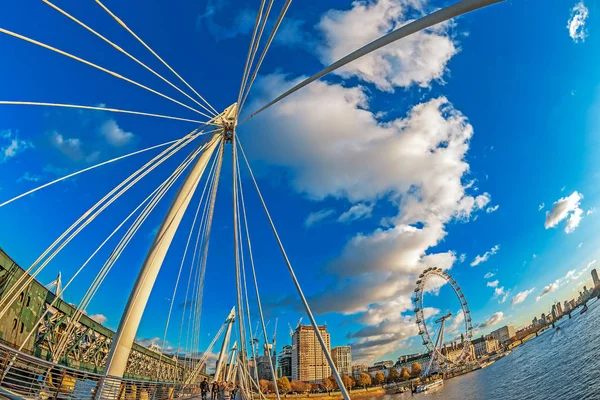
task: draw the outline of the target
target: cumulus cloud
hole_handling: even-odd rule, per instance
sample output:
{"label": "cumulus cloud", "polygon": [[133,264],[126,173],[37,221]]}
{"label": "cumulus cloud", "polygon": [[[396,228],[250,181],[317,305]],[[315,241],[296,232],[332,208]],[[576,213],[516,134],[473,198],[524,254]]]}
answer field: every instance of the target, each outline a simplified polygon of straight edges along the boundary
{"label": "cumulus cloud", "polygon": [[497,324],[505,319],[504,317],[504,313],[500,311],[495,313],[489,318],[487,320],[480,324],[475,326],[476,329],[483,329]]}
{"label": "cumulus cloud", "polygon": [[496,245],[493,247],[488,251],[487,251],[482,255],[477,255],[470,265],[473,267],[487,261],[491,256],[496,254],[499,250],[500,246]]}
{"label": "cumulus cloud", "polygon": [[323,209],[318,211],[310,213],[306,218],[304,223],[306,228],[308,228],[315,224],[324,220],[336,212],[332,209]]}
{"label": "cumulus cloud", "polygon": [[51,133],[49,138],[51,145],[70,159],[74,161],[94,162],[99,156],[99,151],[92,151],[88,153],[84,150],[82,141],[78,138],[67,138],[60,133],[55,131]]}
{"label": "cumulus cloud", "polygon": [[347,211],[341,214],[338,219],[338,222],[345,222],[345,223],[361,219],[368,218],[371,216],[373,208],[374,208],[374,204],[359,203],[359,204],[354,205]]}
{"label": "cumulus cloud", "polygon": [[487,287],[491,287],[496,288],[498,286],[499,282],[499,280],[495,280],[493,281],[487,282]]}
{"label": "cumulus cloud", "polygon": [[13,158],[18,154],[24,151],[29,148],[33,148],[33,144],[29,141],[20,139],[18,133],[14,132],[10,130],[0,131],[0,164],[5,162]]}
{"label": "cumulus cloud", "polygon": [[587,31],[585,28],[586,21],[589,16],[589,12],[588,8],[584,5],[583,1],[579,1],[571,10],[571,14],[568,21],[567,28],[570,36],[576,44],[580,41],[584,42],[587,37]]}
{"label": "cumulus cloud", "polygon": [[540,300],[541,298],[547,294],[555,291],[559,288],[560,280],[556,280],[556,281],[551,283],[543,288],[542,292],[540,294],[536,299],[536,302]]}
{"label": "cumulus cloud", "polygon": [[497,205],[495,206],[486,208],[486,213],[491,213],[497,211],[499,209],[499,205]]}
{"label": "cumulus cloud", "polygon": [[[397,42],[391,44],[338,69],[335,73],[344,77],[355,76],[362,80],[374,84],[379,90],[392,91],[394,87],[406,87],[414,85],[428,88],[433,80],[441,81],[447,69],[447,63],[458,51],[452,36],[453,22],[449,21],[426,30],[415,33]],[[348,10],[331,10],[322,17],[318,25],[325,42],[319,48],[320,59],[325,64],[329,64],[370,42],[410,22],[416,17],[415,12],[419,13],[424,12],[425,0],[389,0],[359,1],[352,2],[352,8]]]}
{"label": "cumulus cloud", "polygon": [[[487,193],[473,195],[466,179],[469,166],[465,159],[473,129],[465,117],[443,96],[415,105],[402,117],[383,122],[370,108],[365,89],[318,81],[249,122],[247,129],[251,130],[254,123],[262,127],[253,131],[254,142],[248,142],[249,154],[277,167],[282,167],[290,172],[292,188],[316,202],[328,198],[342,199],[353,204],[372,204],[381,199],[391,203],[394,208],[377,229],[355,234],[346,244],[339,255],[325,266],[325,272],[333,277],[333,283],[310,298],[311,305],[316,313],[337,312],[356,316],[360,322],[381,325],[378,333],[371,331],[368,337],[356,338],[353,348],[357,359],[369,359],[399,346],[399,338],[413,335],[416,327],[410,326],[401,313],[412,310],[411,297],[418,274],[425,268],[435,266],[445,269],[451,268],[457,257],[453,251],[437,252],[430,251],[446,236],[446,224],[455,221],[468,221],[475,212],[484,211],[492,197]],[[297,82],[278,73],[261,78],[255,85],[258,97],[253,100],[260,104]],[[356,160],[370,160],[357,164]]]}
{"label": "cumulus cloud", "polygon": [[108,143],[114,146],[119,147],[129,144],[133,140],[135,136],[133,133],[124,131],[123,129],[119,127],[116,121],[111,119],[106,121],[100,126],[99,131],[102,136],[104,136]]}
{"label": "cumulus cloud", "polygon": [[511,301],[511,306],[514,306],[521,303],[525,301],[528,296],[535,291],[535,287],[518,293],[514,296],[513,297]]}
{"label": "cumulus cloud", "polygon": [[583,211],[580,207],[580,203],[584,196],[575,190],[570,196],[561,198],[553,204],[551,209],[546,212],[545,224],[544,225],[546,229],[552,228],[558,225],[562,220],[566,220],[565,233],[572,233],[578,226],[583,216]]}
{"label": "cumulus cloud", "polygon": [[494,291],[494,295],[493,298],[498,299],[499,304],[501,304],[505,303],[509,296],[510,295],[510,291],[506,291],[503,285],[500,287],[496,287]]}
{"label": "cumulus cloud", "polygon": [[92,314],[94,315],[90,315],[89,318],[96,322],[100,324],[104,324],[107,320],[107,317],[102,314]]}

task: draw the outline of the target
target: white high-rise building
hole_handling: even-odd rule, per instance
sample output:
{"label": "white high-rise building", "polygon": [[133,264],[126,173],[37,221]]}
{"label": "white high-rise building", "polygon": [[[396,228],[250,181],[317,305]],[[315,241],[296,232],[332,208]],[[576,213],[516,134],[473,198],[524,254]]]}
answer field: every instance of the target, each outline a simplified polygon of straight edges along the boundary
{"label": "white high-rise building", "polygon": [[331,349],[331,354],[336,368],[341,375],[345,375],[352,376],[352,354],[350,346],[339,346]]}
{"label": "white high-rise building", "polygon": [[[292,380],[298,380],[306,382],[320,382],[326,377],[331,376],[331,369],[328,363],[325,353],[323,352],[312,325],[299,325],[296,329],[292,337]],[[319,326],[318,329],[326,345],[327,351],[330,351],[330,337],[326,326]]]}

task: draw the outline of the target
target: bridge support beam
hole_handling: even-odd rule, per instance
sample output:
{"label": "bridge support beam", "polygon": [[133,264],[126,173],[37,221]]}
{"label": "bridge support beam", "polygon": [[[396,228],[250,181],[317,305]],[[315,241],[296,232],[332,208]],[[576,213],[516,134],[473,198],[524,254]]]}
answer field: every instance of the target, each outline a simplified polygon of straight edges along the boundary
{"label": "bridge support beam", "polygon": [[106,376],[122,377],[125,371],[129,354],[150,294],[174,236],[204,172],[209,161],[222,138],[221,134],[215,134],[207,143],[205,148],[193,166],[170,206],[169,210],[156,235],[140,271],[120,321],[119,327],[111,345],[105,370]]}
{"label": "bridge support beam", "polygon": [[226,363],[227,354],[227,350],[229,343],[233,323],[235,320],[235,306],[231,311],[228,318],[228,324],[222,346],[220,351],[215,370],[214,381],[219,381],[219,376],[224,366],[224,362]]}

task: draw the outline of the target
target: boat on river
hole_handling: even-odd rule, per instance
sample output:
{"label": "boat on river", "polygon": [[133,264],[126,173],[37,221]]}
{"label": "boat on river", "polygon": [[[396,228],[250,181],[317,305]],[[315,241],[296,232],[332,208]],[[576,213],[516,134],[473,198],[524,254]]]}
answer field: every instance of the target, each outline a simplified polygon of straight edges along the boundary
{"label": "boat on river", "polygon": [[436,379],[422,385],[417,386],[415,390],[416,393],[426,392],[432,390],[436,389],[442,386],[443,386],[444,380],[440,378],[441,379]]}

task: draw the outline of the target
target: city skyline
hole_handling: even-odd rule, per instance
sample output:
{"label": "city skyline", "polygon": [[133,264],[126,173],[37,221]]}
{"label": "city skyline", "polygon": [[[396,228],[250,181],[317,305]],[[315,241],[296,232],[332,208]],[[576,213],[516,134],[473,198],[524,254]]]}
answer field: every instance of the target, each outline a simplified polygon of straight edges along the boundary
{"label": "city skyline", "polygon": [[[538,9],[533,5],[510,1],[465,16],[418,35],[400,47],[393,47],[341,69],[239,128],[239,133],[319,325],[326,324],[331,334],[331,347],[351,345],[355,361],[376,362],[421,350],[410,300],[419,272],[432,265],[449,270],[466,293],[479,336],[511,323],[520,328],[550,309],[555,299],[571,299],[583,284],[592,288],[590,274],[600,256],[596,154],[598,87],[588,84],[600,79],[588,55],[596,55],[598,25],[583,2],[572,1],[542,10],[543,23],[529,23],[523,18]],[[179,122],[138,120],[134,116],[2,106],[0,110],[0,202],[52,179],[111,158],[172,139],[194,127]],[[232,103],[230,93],[236,93],[253,22],[248,16],[257,4],[242,1],[232,21],[224,2],[188,2],[173,11],[163,2],[147,6],[141,16],[135,12],[143,3],[114,4],[114,9],[221,110]],[[343,4],[325,0],[309,9],[293,6],[248,99],[247,112],[253,111],[301,78],[398,25],[441,6],[443,2],[378,0]],[[0,66],[5,82],[1,98],[118,106],[182,115],[187,111],[64,59],[1,34],[0,47],[15,60]],[[141,155],[95,171],[0,208],[6,229],[0,230],[0,246],[25,269],[79,214],[151,155]],[[51,43],[134,77],[141,72],[47,6],[6,3],[0,9],[7,28]],[[206,349],[235,301],[230,202],[231,188],[224,184],[219,192],[206,279],[200,346]],[[287,337],[287,323],[294,324],[304,313],[290,279],[273,280],[286,273],[256,196],[247,197],[257,267],[268,320],[280,319],[276,337]],[[144,226],[86,311],[97,320],[116,331],[130,290],[172,193]],[[167,172],[163,169],[124,199],[38,276],[42,284],[53,282],[58,272],[69,278],[113,227]],[[177,236],[154,291],[136,338],[139,344],[159,343],[170,349],[178,347],[177,330],[168,332],[166,344],[161,340],[185,239]],[[132,39],[103,19],[102,11],[74,1],[64,1],[64,8],[87,18],[118,42]],[[65,292],[67,302],[78,303],[102,262],[94,260],[77,285]],[[430,293],[430,318],[449,311],[458,322],[457,305],[445,306],[447,287]],[[203,55],[219,53],[225,44],[230,50],[224,63],[208,64]],[[382,21],[350,41],[360,19]],[[174,308],[175,319],[182,316],[183,290]],[[252,182],[245,172],[241,179],[248,190]],[[231,165],[227,160],[222,175],[231,176]],[[189,228],[192,216],[187,214],[181,226]],[[408,53],[417,54],[416,64],[403,56]],[[522,26],[520,32],[507,31],[506,26]]]}

